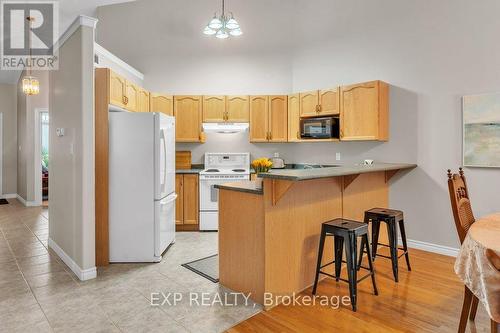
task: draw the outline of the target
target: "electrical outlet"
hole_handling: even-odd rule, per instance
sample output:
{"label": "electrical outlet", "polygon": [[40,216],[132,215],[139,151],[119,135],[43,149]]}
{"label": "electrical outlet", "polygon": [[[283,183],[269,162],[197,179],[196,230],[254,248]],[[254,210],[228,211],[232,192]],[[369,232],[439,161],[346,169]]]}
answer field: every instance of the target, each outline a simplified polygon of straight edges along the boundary
{"label": "electrical outlet", "polygon": [[336,156],[336,161],[340,161],[341,159],[341,155],[338,151],[335,156]]}

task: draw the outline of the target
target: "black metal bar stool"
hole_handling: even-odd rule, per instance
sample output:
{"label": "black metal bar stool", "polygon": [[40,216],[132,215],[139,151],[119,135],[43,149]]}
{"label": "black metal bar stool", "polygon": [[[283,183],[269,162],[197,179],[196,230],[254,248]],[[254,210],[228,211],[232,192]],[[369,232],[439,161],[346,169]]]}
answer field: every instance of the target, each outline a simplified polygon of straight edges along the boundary
{"label": "black metal bar stool", "polygon": [[[349,283],[349,287],[352,309],[356,312],[357,294],[357,284],[371,275],[374,293],[377,296],[378,292],[375,279],[375,274],[371,258],[370,249],[368,243],[368,226],[364,223],[339,218],[326,222],[322,224],[317,264],[315,279],[312,294],[316,294],[319,274],[323,274],[335,278],[338,283],[339,280]],[[325,239],[328,236],[334,236],[334,261],[321,265]],[[368,263],[369,267],[356,266],[357,256],[357,237],[361,237],[368,257]],[[340,278],[341,268],[342,263],[346,263],[348,271],[348,280]],[[335,263],[335,275],[321,271],[321,269]],[[367,269],[370,273],[357,280],[357,274],[359,268]],[[346,261],[343,261],[343,246],[345,243]]]}
{"label": "black metal bar stool", "polygon": [[[390,256],[387,256],[379,254],[379,256],[389,259],[391,259],[394,278],[397,283],[398,281],[398,259],[405,255],[408,271],[411,271],[411,267],[409,259],[403,212],[398,210],[382,208],[373,208],[365,212],[364,220],[367,225],[371,219],[372,223],[372,250],[373,256],[372,260],[375,261],[378,245],[384,246],[390,248]],[[386,223],[388,232],[389,245],[379,243],[380,222]],[[397,229],[398,223],[403,244],[402,248],[398,247],[398,236]],[[362,250],[359,259],[359,265],[362,263],[363,252]],[[398,250],[404,251],[398,257]],[[362,240],[361,246],[363,246],[364,240]]]}

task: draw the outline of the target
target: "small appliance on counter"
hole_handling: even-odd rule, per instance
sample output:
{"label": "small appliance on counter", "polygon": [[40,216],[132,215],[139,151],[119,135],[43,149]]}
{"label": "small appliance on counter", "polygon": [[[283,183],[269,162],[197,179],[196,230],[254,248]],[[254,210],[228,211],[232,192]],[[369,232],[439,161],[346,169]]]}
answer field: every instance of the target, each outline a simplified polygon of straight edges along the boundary
{"label": "small appliance on counter", "polygon": [[274,153],[274,157],[272,159],[271,157],[272,165],[271,169],[281,169],[285,168],[285,163],[283,159],[281,158],[280,157],[278,152]]}

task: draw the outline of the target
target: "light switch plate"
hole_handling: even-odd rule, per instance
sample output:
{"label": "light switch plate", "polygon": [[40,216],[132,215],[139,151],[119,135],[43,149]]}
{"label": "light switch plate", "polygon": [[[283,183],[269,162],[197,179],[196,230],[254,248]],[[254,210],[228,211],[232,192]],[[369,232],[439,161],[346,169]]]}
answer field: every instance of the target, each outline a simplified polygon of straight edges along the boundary
{"label": "light switch plate", "polygon": [[341,155],[338,151],[335,156],[336,156],[336,160],[339,161],[341,160]]}

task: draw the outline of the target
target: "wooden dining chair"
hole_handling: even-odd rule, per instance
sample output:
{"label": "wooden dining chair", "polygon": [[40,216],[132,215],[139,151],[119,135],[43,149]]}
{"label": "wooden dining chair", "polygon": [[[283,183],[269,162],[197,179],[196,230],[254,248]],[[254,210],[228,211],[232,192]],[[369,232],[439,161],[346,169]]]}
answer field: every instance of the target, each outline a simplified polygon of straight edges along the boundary
{"label": "wooden dining chair", "polygon": [[[448,185],[451,204],[455,223],[460,242],[462,244],[470,227],[475,221],[474,214],[473,214],[468,191],[466,179],[462,168],[460,166],[458,174],[452,174],[450,169],[448,169]],[[474,296],[470,290],[465,285],[464,298],[458,333],[462,333],[465,332],[468,318],[474,322],[477,310],[479,302],[478,298]]]}
{"label": "wooden dining chair", "polygon": [[[486,252],[486,256],[493,267],[494,267],[498,270],[500,275],[500,256],[493,251],[494,250],[487,249]],[[491,333],[500,333],[500,322],[495,322],[492,318],[491,320]]]}

